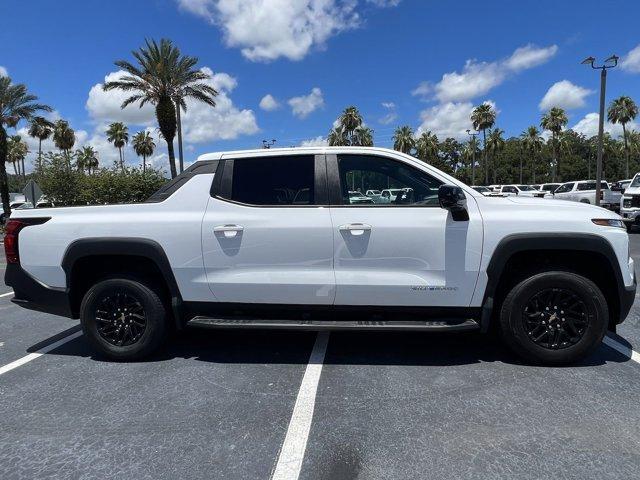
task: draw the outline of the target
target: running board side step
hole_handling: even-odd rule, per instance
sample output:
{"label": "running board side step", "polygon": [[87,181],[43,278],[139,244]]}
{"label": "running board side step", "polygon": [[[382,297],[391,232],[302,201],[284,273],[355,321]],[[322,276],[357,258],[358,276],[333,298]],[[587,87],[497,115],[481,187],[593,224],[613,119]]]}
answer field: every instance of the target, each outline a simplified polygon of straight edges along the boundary
{"label": "running board side step", "polygon": [[328,330],[407,331],[432,331],[436,332],[469,331],[479,330],[481,325],[474,319],[443,319],[424,321],[370,321],[290,320],[272,320],[245,318],[216,318],[197,316],[187,322],[187,326],[191,327],[231,329],[231,328],[276,329],[307,330],[313,331]]}

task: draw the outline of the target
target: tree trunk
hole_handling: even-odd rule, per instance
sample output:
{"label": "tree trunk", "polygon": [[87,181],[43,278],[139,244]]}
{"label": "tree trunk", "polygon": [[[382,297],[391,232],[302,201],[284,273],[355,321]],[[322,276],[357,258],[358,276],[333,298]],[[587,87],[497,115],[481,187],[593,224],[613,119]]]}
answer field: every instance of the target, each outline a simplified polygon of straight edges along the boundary
{"label": "tree trunk", "polygon": [[180,107],[179,102],[176,102],[177,127],[178,144],[179,162],[179,172],[182,173],[184,168],[183,153],[182,133],[181,124],[181,111]]}
{"label": "tree trunk", "polygon": [[489,183],[489,179],[488,162],[487,158],[486,137],[486,129],[483,129],[483,150],[485,177],[485,185]]}
{"label": "tree trunk", "polygon": [[552,146],[553,160],[554,164],[552,170],[552,182],[556,183],[556,178],[559,172],[559,167],[556,150],[555,135],[556,134],[552,134]]}
{"label": "tree trunk", "polygon": [[172,100],[168,97],[162,97],[156,106],[156,115],[161,133],[167,143],[171,175],[173,179],[177,176],[176,168],[175,155],[173,145],[173,139],[174,139],[177,127],[177,119],[174,105]]}
{"label": "tree trunk", "polygon": [[6,170],[7,142],[6,132],[3,126],[0,123],[0,197],[2,201],[3,211],[7,217],[10,215],[10,200],[8,188],[8,182]]}
{"label": "tree trunk", "polygon": [[146,172],[146,155],[143,155],[143,165],[142,163],[143,174],[147,173]]}
{"label": "tree trunk", "polygon": [[522,154],[520,157],[520,162],[519,177],[519,181],[521,185],[523,182],[523,163]]}
{"label": "tree trunk", "polygon": [[26,174],[25,169],[24,158],[22,158],[21,161],[22,169],[22,173],[23,179],[26,183]]}
{"label": "tree trunk", "polygon": [[42,138],[39,138],[38,160],[38,169],[41,169],[42,167]]}
{"label": "tree trunk", "polygon": [[626,162],[625,167],[625,171],[626,175],[625,178],[629,179],[629,155],[627,137],[626,128],[626,124],[622,122],[623,132],[624,145],[625,153],[625,158]]}

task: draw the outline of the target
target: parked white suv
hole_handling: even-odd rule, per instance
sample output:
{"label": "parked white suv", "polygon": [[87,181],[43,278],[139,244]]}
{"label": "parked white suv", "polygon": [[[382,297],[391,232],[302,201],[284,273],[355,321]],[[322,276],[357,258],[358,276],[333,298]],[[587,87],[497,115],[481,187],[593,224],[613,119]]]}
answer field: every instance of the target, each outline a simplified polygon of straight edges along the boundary
{"label": "parked white suv", "polygon": [[[135,359],[151,354],[164,342],[170,329],[191,326],[215,328],[264,328],[444,331],[486,331],[495,323],[509,347],[532,363],[561,364],[577,361],[599,345],[607,329],[614,329],[627,315],[635,296],[636,282],[626,229],[618,215],[589,205],[519,197],[487,197],[429,165],[399,152],[378,148],[316,147],[207,154],[142,204],[20,210],[9,220],[4,244],[7,260],[5,282],[14,288],[13,302],[29,308],[80,319],[86,337],[98,352],[116,359]],[[358,177],[363,190],[383,190],[393,184],[394,199],[386,204],[352,203],[348,187]]]}
{"label": "parked white suv", "polygon": [[[584,180],[564,183],[553,192],[553,198],[560,200],[567,200],[595,205],[596,191],[596,180]],[[615,201],[614,195],[611,191],[607,182],[602,180],[601,185],[601,191],[600,206],[612,210],[616,209],[619,202]]]}
{"label": "parked white suv", "polygon": [[640,221],[640,173],[637,173],[634,177],[631,182],[626,188],[623,194],[620,205],[620,213],[627,226],[630,231],[632,226]]}
{"label": "parked white suv", "polygon": [[537,188],[536,197],[545,198],[552,198],[554,192],[563,184],[557,183],[545,183],[547,184],[542,184]]}
{"label": "parked white suv", "polygon": [[513,195],[517,195],[525,197],[535,197],[536,190],[532,187],[527,185],[503,185],[500,189],[500,193],[503,195],[509,196]]}

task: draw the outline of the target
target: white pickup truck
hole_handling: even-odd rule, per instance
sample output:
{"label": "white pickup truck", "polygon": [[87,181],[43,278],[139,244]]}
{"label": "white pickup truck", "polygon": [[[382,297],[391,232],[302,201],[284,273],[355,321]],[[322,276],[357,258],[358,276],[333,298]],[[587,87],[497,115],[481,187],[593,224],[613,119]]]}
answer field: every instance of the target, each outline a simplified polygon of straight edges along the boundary
{"label": "white pickup truck", "polygon": [[[596,181],[592,180],[567,182],[559,186],[553,193],[554,198],[560,200],[566,200],[594,205],[596,204]],[[612,210],[617,210],[620,200],[620,195],[611,191],[607,182],[603,181],[601,183],[600,206]]]}
{"label": "white pickup truck", "polygon": [[[509,347],[530,362],[562,365],[579,360],[599,345],[607,329],[614,329],[627,315],[635,297],[636,281],[626,228],[618,215],[589,205],[532,198],[485,196],[450,176],[408,155],[383,148],[316,147],[207,154],[142,204],[80,207],[16,211],[9,221],[4,242],[7,260],[6,283],[14,288],[13,302],[25,307],[79,319],[86,337],[99,353],[121,360],[145,357],[160,347],[170,330],[193,326],[213,328],[258,328],[394,330],[434,332],[499,330]],[[348,185],[353,177],[362,178],[363,190],[401,190],[390,203],[352,203]]]}

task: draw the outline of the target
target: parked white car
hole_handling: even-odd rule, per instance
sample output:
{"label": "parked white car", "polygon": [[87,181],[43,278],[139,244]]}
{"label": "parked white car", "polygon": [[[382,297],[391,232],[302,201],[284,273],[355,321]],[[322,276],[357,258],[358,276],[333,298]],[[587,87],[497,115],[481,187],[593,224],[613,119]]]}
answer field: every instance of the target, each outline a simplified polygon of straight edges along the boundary
{"label": "parked white car", "polygon": [[536,192],[531,186],[527,185],[503,185],[500,190],[501,195],[510,196],[516,195],[526,197],[534,197]]}
{"label": "parked white car", "polygon": [[381,198],[382,202],[380,203],[392,203],[396,201],[397,196],[405,192],[404,191],[404,190],[400,188],[396,189],[386,189],[382,190],[381,194]]}
{"label": "parked white car", "polygon": [[[508,346],[530,362],[558,365],[579,361],[599,346],[607,330],[625,319],[635,299],[636,283],[633,260],[629,255],[629,237],[618,214],[578,203],[539,200],[517,196],[491,197],[482,195],[456,179],[411,156],[387,149],[355,147],[313,147],[243,151],[207,154],[142,204],[17,210],[8,223],[4,243],[7,264],[4,282],[14,290],[12,301],[24,307],[79,319],[86,339],[100,354],[119,360],[139,359],[159,349],[172,330],[188,327],[214,328],[254,328],[392,330],[424,332],[488,331],[494,325]],[[351,204],[348,178],[361,177],[364,191],[390,184],[398,187],[393,204]]]}
{"label": "parked white car", "polygon": [[623,219],[626,225],[628,230],[631,230],[632,226],[640,222],[640,173],[637,173],[625,190],[620,203],[620,215]]}
{"label": "parked white car", "polygon": [[[554,198],[560,200],[566,200],[595,205],[596,187],[596,180],[585,180],[581,181],[567,182],[558,187],[553,194]],[[612,210],[617,210],[617,205],[615,199],[606,181],[601,181],[601,191],[600,206]]]}
{"label": "parked white car", "polygon": [[542,198],[552,198],[554,191],[562,185],[561,183],[546,183],[538,186],[535,196]]}

